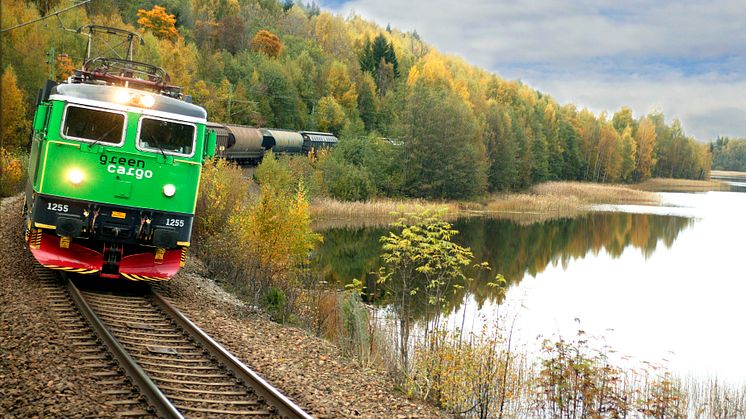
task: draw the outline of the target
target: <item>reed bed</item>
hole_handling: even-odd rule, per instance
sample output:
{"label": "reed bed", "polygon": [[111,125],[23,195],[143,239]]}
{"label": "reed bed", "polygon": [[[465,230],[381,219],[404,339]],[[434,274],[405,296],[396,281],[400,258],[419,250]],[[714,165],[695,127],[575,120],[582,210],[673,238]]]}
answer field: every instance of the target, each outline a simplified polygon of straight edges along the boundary
{"label": "reed bed", "polygon": [[635,188],[642,191],[663,192],[697,192],[725,190],[729,190],[728,186],[722,182],[711,180],[672,179],[670,178],[654,178],[636,185]]}
{"label": "reed bed", "polygon": [[746,179],[746,172],[734,171],[730,171],[712,170],[711,173],[711,177],[724,178],[735,178]]}
{"label": "reed bed", "polygon": [[625,185],[607,185],[591,183],[575,182],[548,182],[534,186],[531,191],[540,196],[550,197],[558,199],[576,199],[585,205],[594,204],[625,204],[656,205],[660,203],[660,199],[654,194],[648,192],[635,189]]}
{"label": "reed bed", "polygon": [[363,217],[370,218],[374,218],[392,219],[397,218],[391,213],[400,212],[417,212],[423,209],[434,208],[446,208],[449,214],[459,212],[458,204],[451,202],[447,202],[429,201],[417,199],[382,199],[367,201],[357,201],[353,202],[341,201],[328,198],[320,198],[313,201],[311,205],[311,217],[327,219],[331,218],[342,219],[353,219]]}
{"label": "reed bed", "polygon": [[528,192],[496,194],[479,201],[430,201],[419,199],[384,199],[361,202],[344,202],[326,198],[317,199],[311,205],[311,213],[314,220],[314,228],[346,226],[384,226],[395,218],[394,212],[414,212],[427,208],[446,208],[446,219],[454,219],[459,217],[480,216],[513,220],[519,222],[534,222],[555,218],[576,216],[588,211],[593,204],[625,204],[658,205],[660,201],[656,194],[622,185],[606,185],[578,182],[549,182],[533,186]]}

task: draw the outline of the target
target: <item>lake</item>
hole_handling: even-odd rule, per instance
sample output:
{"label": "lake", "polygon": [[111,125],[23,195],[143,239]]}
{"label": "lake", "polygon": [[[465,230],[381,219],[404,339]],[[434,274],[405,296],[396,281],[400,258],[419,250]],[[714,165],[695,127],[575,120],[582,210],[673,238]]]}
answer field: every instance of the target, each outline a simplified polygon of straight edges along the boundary
{"label": "lake", "polygon": [[[541,342],[537,337],[573,337],[579,328],[594,336],[601,337],[617,352],[635,359],[664,364],[678,375],[706,378],[716,376],[732,384],[746,384],[746,276],[744,272],[746,221],[746,189],[734,180],[731,192],[661,193],[662,206],[599,206],[591,213],[575,218],[526,223],[475,217],[455,221],[453,226],[461,232],[454,241],[473,249],[477,261],[488,261],[493,272],[480,274],[464,289],[450,295],[445,309],[450,326],[474,331],[493,323],[500,313],[516,320],[516,338],[530,350]],[[321,231],[325,239],[314,255],[314,262],[328,283],[343,285],[358,277],[367,285],[367,302],[385,308],[389,303],[387,295],[372,275],[379,267],[379,237],[387,232],[387,228],[334,228]],[[510,283],[504,298],[488,283],[499,271]],[[422,322],[431,308],[424,299],[415,303],[415,317]]]}

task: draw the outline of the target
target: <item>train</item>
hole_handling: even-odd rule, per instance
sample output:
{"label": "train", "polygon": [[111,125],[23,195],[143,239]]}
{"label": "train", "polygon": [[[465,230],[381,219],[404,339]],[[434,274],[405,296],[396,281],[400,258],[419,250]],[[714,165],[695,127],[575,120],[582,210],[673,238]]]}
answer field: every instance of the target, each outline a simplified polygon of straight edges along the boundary
{"label": "train", "polygon": [[135,281],[161,281],[173,277],[184,264],[189,249],[202,165],[216,153],[217,132],[208,128],[206,109],[189,102],[178,86],[171,85],[169,75],[161,68],[132,60],[132,49],[137,33],[89,24],[78,32],[89,32],[89,45],[96,32],[120,33],[129,39],[129,49],[125,58],[115,57],[87,56],[82,67],[63,83],[47,82],[37,96],[23,209],[26,242],[32,254],[40,264],[48,268],[109,278],[122,278]]}
{"label": "train", "polygon": [[[191,238],[202,166],[207,159],[217,157],[243,164],[258,164],[269,149],[278,154],[307,154],[314,150],[336,146],[338,138],[330,133],[254,127],[208,122],[206,109],[191,103],[191,98],[182,94],[181,88],[170,84],[170,77],[162,68],[132,60],[133,46],[140,35],[125,30],[97,25],[87,25],[78,29],[79,34],[88,32],[87,54],[82,67],[63,83],[48,81],[38,93],[33,121],[27,184],[25,189],[23,210],[25,239],[32,255],[44,267],[75,273],[139,281],[161,281],[171,279],[185,263]],[[128,47],[123,57],[91,56],[93,39],[100,33],[122,37]]]}
{"label": "train", "polygon": [[244,165],[255,165],[259,163],[267,151],[271,150],[276,154],[308,154],[313,151],[332,148],[337,145],[338,139],[333,133],[309,131],[296,131],[272,128],[263,128],[240,125],[208,122],[207,128],[216,132],[216,156]]}

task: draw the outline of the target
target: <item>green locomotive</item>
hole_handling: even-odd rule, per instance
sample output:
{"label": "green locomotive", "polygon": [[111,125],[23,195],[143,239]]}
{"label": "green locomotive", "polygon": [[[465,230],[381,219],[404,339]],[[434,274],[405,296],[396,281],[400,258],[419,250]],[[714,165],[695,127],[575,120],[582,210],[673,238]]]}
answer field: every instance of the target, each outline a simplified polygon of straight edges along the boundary
{"label": "green locomotive", "polygon": [[[33,123],[33,134],[24,209],[28,245],[35,258],[45,267],[111,278],[121,277],[132,280],[166,280],[173,276],[184,263],[189,246],[202,164],[215,153],[215,133],[205,129],[207,115],[204,109],[183,100],[179,88],[169,85],[168,75],[160,68],[133,61],[127,58],[88,58],[82,68],[63,84],[48,83],[40,93]],[[91,34],[100,27],[89,27]]]}

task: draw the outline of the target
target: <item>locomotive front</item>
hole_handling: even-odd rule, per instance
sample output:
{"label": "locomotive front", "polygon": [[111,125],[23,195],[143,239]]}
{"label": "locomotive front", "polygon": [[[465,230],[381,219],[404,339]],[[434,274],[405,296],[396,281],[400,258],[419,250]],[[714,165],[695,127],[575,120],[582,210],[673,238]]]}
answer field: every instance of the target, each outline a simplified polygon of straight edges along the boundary
{"label": "locomotive front", "polygon": [[141,90],[107,84],[66,83],[52,87],[40,102],[35,115],[25,210],[28,243],[33,256],[45,267],[114,278],[120,276],[133,280],[163,280],[172,277],[183,265],[190,242],[201,169],[204,158],[213,154],[215,137],[205,133],[206,113],[204,109],[178,99]]}

